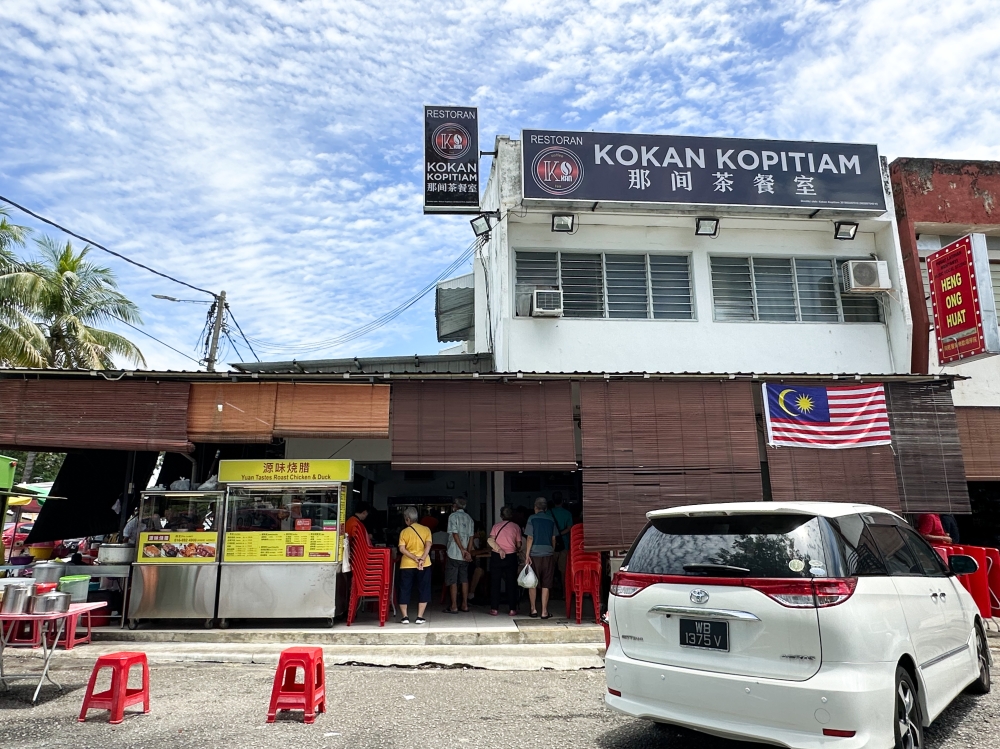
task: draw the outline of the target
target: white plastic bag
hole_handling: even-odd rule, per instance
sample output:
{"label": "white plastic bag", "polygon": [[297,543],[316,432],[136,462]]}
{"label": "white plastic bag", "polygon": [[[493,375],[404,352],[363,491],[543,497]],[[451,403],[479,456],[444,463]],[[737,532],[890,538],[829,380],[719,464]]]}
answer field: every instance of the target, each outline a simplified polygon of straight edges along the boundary
{"label": "white plastic bag", "polygon": [[538,579],[530,565],[526,565],[517,578],[517,582],[519,586],[527,589],[532,588],[536,588],[538,584]]}

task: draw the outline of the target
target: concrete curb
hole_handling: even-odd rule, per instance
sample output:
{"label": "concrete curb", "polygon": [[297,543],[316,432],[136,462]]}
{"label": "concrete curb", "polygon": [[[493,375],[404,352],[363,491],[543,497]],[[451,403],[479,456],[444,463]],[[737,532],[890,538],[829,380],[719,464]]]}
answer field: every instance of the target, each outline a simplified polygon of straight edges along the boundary
{"label": "concrete curb", "polygon": [[[600,644],[516,645],[484,645],[462,646],[441,645],[419,646],[377,646],[337,645],[323,646],[327,666],[350,665],[411,668],[420,667],[463,667],[503,671],[529,671],[544,670],[570,671],[603,667],[604,645]],[[280,653],[289,643],[222,643],[209,646],[204,644],[144,643],[139,648],[153,665],[184,663],[211,663],[276,665]],[[121,650],[120,643],[102,642],[57,652],[53,658],[53,668],[90,666],[98,656]],[[7,656],[20,662],[19,667],[29,666],[33,660],[41,663],[38,651],[24,650],[9,650]]]}

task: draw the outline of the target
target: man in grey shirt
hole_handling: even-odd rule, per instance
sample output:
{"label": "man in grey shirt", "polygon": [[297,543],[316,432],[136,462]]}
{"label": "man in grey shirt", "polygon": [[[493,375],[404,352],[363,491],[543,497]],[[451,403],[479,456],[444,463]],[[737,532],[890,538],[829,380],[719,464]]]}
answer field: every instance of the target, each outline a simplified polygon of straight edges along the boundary
{"label": "man in grey shirt", "polygon": [[[556,560],[553,555],[557,532],[554,519],[547,512],[547,500],[543,497],[537,497],[534,503],[535,514],[529,518],[525,528],[525,535],[527,539],[525,564],[532,566],[539,582],[537,586],[541,588],[541,619],[552,618],[547,609],[555,575]],[[536,606],[536,588],[529,588],[528,592],[531,611],[530,616],[536,619],[539,615]]]}
{"label": "man in grey shirt", "polygon": [[457,614],[459,611],[457,603],[458,586],[461,585],[463,602],[461,611],[469,611],[468,603],[469,583],[468,574],[469,564],[472,559],[470,545],[475,530],[474,521],[465,511],[467,499],[459,497],[454,500],[452,513],[448,521],[447,561],[445,571],[445,584],[450,587],[451,607],[444,609],[445,613]]}

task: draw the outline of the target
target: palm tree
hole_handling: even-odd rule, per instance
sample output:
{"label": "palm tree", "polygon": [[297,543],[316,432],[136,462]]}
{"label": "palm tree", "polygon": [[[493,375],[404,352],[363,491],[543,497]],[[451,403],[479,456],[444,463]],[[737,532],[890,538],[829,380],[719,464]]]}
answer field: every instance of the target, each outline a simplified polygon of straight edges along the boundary
{"label": "palm tree", "polygon": [[44,335],[30,316],[26,285],[28,278],[22,273],[23,265],[14,254],[14,247],[23,247],[27,236],[31,232],[28,228],[11,223],[8,218],[9,212],[0,206],[0,366],[41,367],[46,364],[42,351],[44,344]]}
{"label": "palm tree", "polygon": [[145,366],[145,359],[137,346],[122,335],[98,327],[118,320],[131,325],[142,324],[137,306],[118,290],[113,271],[88,261],[89,245],[77,253],[69,240],[63,245],[47,237],[36,240],[42,259],[26,262],[18,276],[20,292],[44,339],[41,351],[45,366],[59,368],[103,369],[115,366],[115,358]]}

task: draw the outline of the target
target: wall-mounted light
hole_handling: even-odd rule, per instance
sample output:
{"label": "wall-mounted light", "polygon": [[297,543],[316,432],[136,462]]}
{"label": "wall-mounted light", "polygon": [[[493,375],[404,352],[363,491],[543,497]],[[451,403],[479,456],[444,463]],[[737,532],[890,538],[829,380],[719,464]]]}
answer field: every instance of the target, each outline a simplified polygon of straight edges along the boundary
{"label": "wall-mounted light", "polygon": [[551,217],[551,232],[562,232],[573,233],[575,225],[575,215],[571,214],[553,214]]}
{"label": "wall-mounted light", "polygon": [[716,218],[696,218],[696,236],[718,237],[719,227],[720,221]]}
{"label": "wall-mounted light", "polygon": [[480,215],[470,221],[473,230],[476,237],[480,237],[489,235],[491,228],[488,215]]}
{"label": "wall-mounted light", "polygon": [[836,222],[834,237],[838,240],[854,240],[859,226],[859,224],[855,222]]}

